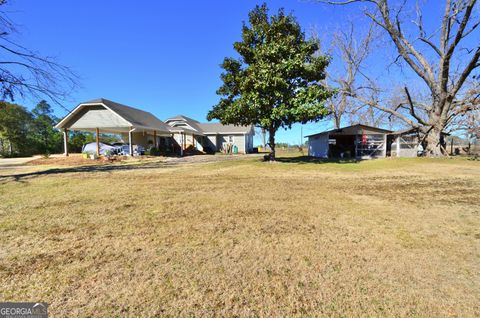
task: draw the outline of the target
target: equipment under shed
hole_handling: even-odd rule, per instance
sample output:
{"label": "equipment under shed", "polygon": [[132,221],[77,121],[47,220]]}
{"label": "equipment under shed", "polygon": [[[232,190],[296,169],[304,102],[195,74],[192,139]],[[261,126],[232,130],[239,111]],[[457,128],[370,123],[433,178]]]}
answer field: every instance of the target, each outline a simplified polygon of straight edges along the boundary
{"label": "equipment under shed", "polygon": [[309,156],[323,158],[346,158],[365,159],[380,158],[389,156],[406,157],[412,157],[417,156],[419,141],[418,136],[410,130],[394,132],[385,129],[359,124],[327,131],[307,136],[308,140],[308,144]]}

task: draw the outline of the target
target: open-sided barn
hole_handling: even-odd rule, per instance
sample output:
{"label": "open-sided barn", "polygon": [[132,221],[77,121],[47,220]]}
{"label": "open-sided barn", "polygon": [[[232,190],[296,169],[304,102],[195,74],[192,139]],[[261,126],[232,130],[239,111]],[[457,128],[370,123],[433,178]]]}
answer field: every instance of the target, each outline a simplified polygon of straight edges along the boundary
{"label": "open-sided barn", "polygon": [[414,130],[393,131],[375,127],[359,124],[327,131],[306,136],[308,139],[308,144],[309,156],[324,158],[348,158],[367,159],[391,156],[402,157],[416,157],[419,150],[419,141],[418,136]]}

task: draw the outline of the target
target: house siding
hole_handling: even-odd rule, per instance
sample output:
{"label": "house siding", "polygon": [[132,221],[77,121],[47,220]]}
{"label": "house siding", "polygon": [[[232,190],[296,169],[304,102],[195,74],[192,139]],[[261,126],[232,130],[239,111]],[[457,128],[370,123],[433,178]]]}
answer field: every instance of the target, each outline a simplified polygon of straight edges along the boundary
{"label": "house siding", "polygon": [[[132,144],[135,145],[140,145],[146,148],[148,148],[148,146],[153,145],[153,139],[154,141],[153,135],[141,132],[132,132]],[[129,142],[129,138],[128,133],[123,133],[121,134],[123,142],[127,143]],[[158,137],[157,135],[157,139],[158,141]]]}
{"label": "house siding", "polygon": [[233,145],[237,146],[239,154],[240,153],[245,153],[246,146],[245,139],[245,135],[243,134],[221,134],[223,135],[218,135],[217,140],[217,150],[221,150],[223,148],[223,144],[228,142],[228,138],[229,136],[233,136]]}

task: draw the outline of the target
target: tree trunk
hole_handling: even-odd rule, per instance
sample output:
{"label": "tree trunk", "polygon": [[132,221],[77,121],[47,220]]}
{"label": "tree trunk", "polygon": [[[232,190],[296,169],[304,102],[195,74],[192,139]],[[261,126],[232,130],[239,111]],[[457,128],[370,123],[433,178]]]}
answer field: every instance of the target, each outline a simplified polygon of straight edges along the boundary
{"label": "tree trunk", "polygon": [[336,114],[334,114],[334,121],[335,129],[340,129],[341,121],[340,115]]}
{"label": "tree trunk", "polygon": [[442,156],[446,153],[444,153],[444,149],[441,148],[445,145],[443,145],[442,128],[437,126],[433,126],[433,128],[426,132],[425,141],[425,145],[424,149],[425,151],[425,155],[431,157],[437,157]]}
{"label": "tree trunk", "polygon": [[274,128],[270,128],[269,131],[269,145],[271,149],[271,151],[269,155],[269,160],[271,161],[275,161],[275,135],[276,131]]}

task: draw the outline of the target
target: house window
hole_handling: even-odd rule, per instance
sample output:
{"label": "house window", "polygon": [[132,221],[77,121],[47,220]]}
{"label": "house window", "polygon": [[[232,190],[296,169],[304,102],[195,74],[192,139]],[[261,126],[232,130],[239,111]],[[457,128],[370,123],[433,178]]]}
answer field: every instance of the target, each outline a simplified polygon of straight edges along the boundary
{"label": "house window", "polygon": [[227,136],[227,142],[230,143],[234,143],[234,136]]}

